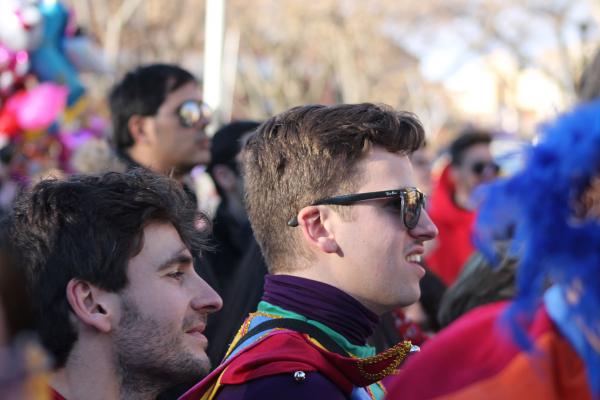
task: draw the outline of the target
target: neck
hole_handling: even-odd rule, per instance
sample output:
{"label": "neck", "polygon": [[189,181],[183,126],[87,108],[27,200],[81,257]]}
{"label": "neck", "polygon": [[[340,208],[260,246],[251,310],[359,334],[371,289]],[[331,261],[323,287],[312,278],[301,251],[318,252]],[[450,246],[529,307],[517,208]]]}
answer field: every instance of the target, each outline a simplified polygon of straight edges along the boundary
{"label": "neck", "polygon": [[166,175],[176,180],[181,181],[185,175],[185,173],[183,173],[172,165],[170,165],[163,160],[159,159],[142,147],[134,146],[127,151],[127,154],[132,161],[137,164],[148,169],[149,170],[158,174]]}
{"label": "neck", "polygon": [[119,398],[122,400],[147,400],[154,399],[168,386],[163,384],[163,382],[158,382],[146,376],[138,376],[131,374],[123,373]]}
{"label": "neck", "polygon": [[350,295],[339,289],[323,282],[292,275],[282,275],[267,275],[265,279],[264,292],[262,299],[271,304],[302,315],[311,320],[317,321],[326,325],[343,336],[351,343],[357,345],[364,345],[378,323],[378,317]]}
{"label": "neck", "polygon": [[119,381],[115,372],[113,363],[107,360],[106,356],[100,353],[95,357],[93,350],[86,352],[89,354],[76,354],[75,348],[69,357],[66,365],[53,373],[51,379],[51,386],[67,400],[86,399],[94,400],[106,399],[110,398],[115,399],[119,398],[120,390]]}
{"label": "neck", "polygon": [[117,399],[149,400],[154,399],[165,387],[157,382],[149,382],[119,371],[111,352],[104,347],[91,345],[83,346],[76,343],[65,366],[52,373],[51,380],[51,386],[67,400],[75,400],[84,399],[88,400]]}

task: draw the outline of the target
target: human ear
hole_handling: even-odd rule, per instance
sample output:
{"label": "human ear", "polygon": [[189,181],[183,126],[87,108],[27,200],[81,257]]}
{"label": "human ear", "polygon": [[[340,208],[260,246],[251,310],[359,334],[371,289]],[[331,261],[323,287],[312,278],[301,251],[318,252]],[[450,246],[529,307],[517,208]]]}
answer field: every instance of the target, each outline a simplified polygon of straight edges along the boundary
{"label": "human ear", "polygon": [[143,116],[135,114],[130,117],[127,123],[129,131],[135,143],[144,143],[150,141],[148,125],[148,117]]}
{"label": "human ear", "polygon": [[72,309],[76,316],[82,323],[95,328],[101,332],[107,333],[112,329],[114,315],[112,302],[110,300],[110,293],[107,292],[85,281],[77,279],[71,279],[67,285],[66,291],[67,299]]}
{"label": "human ear", "polygon": [[337,253],[339,249],[338,245],[327,221],[330,217],[331,211],[329,208],[322,206],[309,206],[302,209],[298,215],[298,222],[305,240],[311,246],[313,246],[325,253]]}

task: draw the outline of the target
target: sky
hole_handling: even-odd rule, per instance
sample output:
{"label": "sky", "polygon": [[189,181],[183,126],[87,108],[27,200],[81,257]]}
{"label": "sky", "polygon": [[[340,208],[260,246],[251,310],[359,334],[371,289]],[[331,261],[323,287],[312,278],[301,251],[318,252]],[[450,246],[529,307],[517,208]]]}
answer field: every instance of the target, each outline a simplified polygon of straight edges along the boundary
{"label": "sky", "polygon": [[[506,77],[511,77],[516,88],[516,101],[523,107],[535,109],[540,118],[551,117],[560,109],[565,107],[565,99],[559,86],[535,67],[541,64],[551,68],[553,73],[562,73],[556,57],[557,41],[548,19],[541,14],[528,11],[525,6],[531,7],[531,1],[523,1],[524,6],[511,8],[496,16],[494,20],[497,27],[505,34],[514,39],[525,56],[534,61],[522,69],[523,73],[518,78],[514,72],[523,67],[508,47],[498,42],[490,41],[486,42],[483,50],[473,51],[468,42],[481,37],[481,27],[475,19],[462,18],[440,28],[432,24],[416,30],[414,35],[402,35],[406,47],[420,59],[422,73],[428,80],[441,83],[455,98],[458,106],[474,114],[498,114],[497,100],[498,92],[497,72]],[[576,55],[578,60],[585,51],[581,45],[580,23],[584,21],[589,23],[587,39],[588,43],[587,49],[593,48],[600,35],[597,23],[593,18],[593,13],[587,0],[571,0],[562,33],[571,52]],[[505,116],[497,116],[497,118],[506,120]],[[566,0],[545,0],[561,2]]]}

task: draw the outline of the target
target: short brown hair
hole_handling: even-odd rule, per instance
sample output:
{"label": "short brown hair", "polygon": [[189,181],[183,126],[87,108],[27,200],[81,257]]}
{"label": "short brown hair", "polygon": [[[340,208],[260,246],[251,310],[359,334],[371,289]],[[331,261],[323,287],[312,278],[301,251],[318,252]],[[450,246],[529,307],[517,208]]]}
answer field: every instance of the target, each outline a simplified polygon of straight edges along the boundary
{"label": "short brown hair", "polygon": [[418,118],[412,113],[394,110],[389,106],[364,103],[328,106],[310,105],[295,107],[271,118],[261,125],[247,143],[244,150],[244,166],[247,210],[254,232],[263,252],[270,272],[280,272],[294,268],[294,257],[305,256],[294,230],[286,222],[304,207],[319,199],[353,189],[361,182],[355,167],[373,145],[381,146],[391,153],[410,154],[421,146],[424,140],[424,130]]}

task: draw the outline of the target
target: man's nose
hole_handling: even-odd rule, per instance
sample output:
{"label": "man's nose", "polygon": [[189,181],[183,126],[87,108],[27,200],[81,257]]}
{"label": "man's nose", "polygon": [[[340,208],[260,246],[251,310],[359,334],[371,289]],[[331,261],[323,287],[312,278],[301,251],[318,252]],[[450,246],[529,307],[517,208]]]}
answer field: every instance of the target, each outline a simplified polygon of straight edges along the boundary
{"label": "man's nose", "polygon": [[409,231],[410,235],[418,239],[425,241],[434,239],[438,234],[439,232],[436,226],[433,222],[425,209],[422,209],[417,226],[413,229]]}
{"label": "man's nose", "polygon": [[195,295],[192,300],[191,306],[194,310],[205,313],[212,313],[217,311],[221,309],[223,305],[222,299],[214,289],[207,283],[203,279],[199,278],[199,285],[195,290]]}

